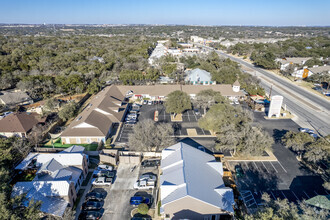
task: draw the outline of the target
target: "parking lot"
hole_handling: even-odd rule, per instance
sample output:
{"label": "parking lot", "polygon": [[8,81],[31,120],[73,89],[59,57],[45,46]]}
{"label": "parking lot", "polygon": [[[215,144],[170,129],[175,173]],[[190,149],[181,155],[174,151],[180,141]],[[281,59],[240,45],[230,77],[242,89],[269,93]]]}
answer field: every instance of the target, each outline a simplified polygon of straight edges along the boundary
{"label": "parking lot", "polygon": [[267,193],[274,199],[287,199],[291,202],[296,202],[311,198],[317,195],[329,195],[329,193],[322,187],[323,181],[320,176],[312,172],[296,159],[296,154],[281,144],[280,140],[288,130],[298,131],[299,126],[291,120],[286,119],[272,120],[267,120],[263,117],[264,113],[254,112],[254,124],[262,127],[274,138],[275,142],[273,146],[273,152],[278,161],[230,161],[230,167],[234,172],[237,165],[244,171],[244,176],[236,178],[237,185],[240,192],[241,196],[247,207],[251,211],[259,205],[262,205],[261,196],[263,193]]}
{"label": "parking lot", "polygon": [[[103,189],[107,192],[107,197],[105,198],[103,207],[104,211],[102,218],[105,220],[110,219],[114,220],[131,219],[131,211],[137,207],[130,206],[130,197],[140,195],[142,196],[155,198],[156,192],[156,188],[152,190],[139,190],[133,189],[133,185],[137,180],[140,175],[146,172],[152,172],[158,175],[158,169],[154,169],[150,170],[141,168],[138,166],[131,172],[133,165],[125,164],[120,164],[118,167],[116,179],[115,180],[111,187],[97,187]],[[153,202],[150,208],[155,208],[155,202]]]}
{"label": "parking lot", "polygon": [[[142,106],[138,115],[137,121],[148,119],[154,120],[155,111],[158,111],[158,122],[165,123],[171,123],[174,129],[174,134],[176,137],[185,136],[197,136],[201,137],[206,135],[207,136],[212,135],[209,131],[202,129],[198,126],[198,119],[202,117],[203,110],[200,108],[197,114],[194,110],[188,110],[182,114],[182,122],[171,122],[171,115],[165,111],[165,108],[163,104],[157,104],[155,105],[142,105]],[[127,143],[128,141],[129,135],[133,133],[133,129],[134,125],[128,125],[124,124],[122,127],[116,140],[117,143]]]}

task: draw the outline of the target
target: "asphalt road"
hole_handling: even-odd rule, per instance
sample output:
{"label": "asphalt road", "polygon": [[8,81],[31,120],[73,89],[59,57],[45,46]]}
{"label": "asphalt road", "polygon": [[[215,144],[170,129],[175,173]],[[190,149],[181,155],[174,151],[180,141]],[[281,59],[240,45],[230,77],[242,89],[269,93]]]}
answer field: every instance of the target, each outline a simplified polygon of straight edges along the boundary
{"label": "asphalt road", "polygon": [[[272,95],[280,95],[284,97],[283,103],[286,104],[288,110],[295,114],[298,118],[297,123],[304,127],[308,127],[314,129],[322,135],[326,135],[330,134],[330,118],[329,113],[330,105],[328,101],[315,95],[308,92],[303,89],[269,73],[266,71],[242,60],[226,54],[219,51],[216,52],[221,55],[225,56],[231,59],[256,71],[256,75],[261,81],[261,86],[269,93],[272,86]],[[303,97],[299,95],[303,93]]]}
{"label": "asphalt road", "polygon": [[[295,121],[302,127],[307,127],[315,130],[321,135],[326,135],[330,134],[330,116],[329,112],[330,108],[330,103],[326,100],[301,88],[262,69],[235,57],[231,56],[220,51],[215,51],[220,55],[227,57],[255,71],[255,75],[261,80],[261,85],[265,90],[269,94],[271,86],[272,88],[272,95],[280,95],[284,97],[283,103],[288,107],[286,108],[298,117]],[[213,48],[203,46],[204,48],[211,49]]]}

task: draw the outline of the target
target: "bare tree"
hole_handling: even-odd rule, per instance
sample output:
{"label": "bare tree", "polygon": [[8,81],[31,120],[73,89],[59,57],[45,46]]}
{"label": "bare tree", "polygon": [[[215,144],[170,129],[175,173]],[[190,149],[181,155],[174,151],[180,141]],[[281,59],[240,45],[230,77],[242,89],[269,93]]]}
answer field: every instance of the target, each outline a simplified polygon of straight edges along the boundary
{"label": "bare tree", "polygon": [[129,144],[130,148],[135,150],[142,151],[157,151],[161,150],[166,147],[174,144],[174,140],[173,135],[174,132],[172,126],[169,124],[160,123],[156,123],[149,119],[148,120],[144,120],[137,123],[134,128],[134,133],[129,136]]}
{"label": "bare tree", "polygon": [[28,136],[29,141],[37,148],[38,144],[43,140],[43,135],[45,128],[45,127],[39,124],[35,126],[34,126]]}

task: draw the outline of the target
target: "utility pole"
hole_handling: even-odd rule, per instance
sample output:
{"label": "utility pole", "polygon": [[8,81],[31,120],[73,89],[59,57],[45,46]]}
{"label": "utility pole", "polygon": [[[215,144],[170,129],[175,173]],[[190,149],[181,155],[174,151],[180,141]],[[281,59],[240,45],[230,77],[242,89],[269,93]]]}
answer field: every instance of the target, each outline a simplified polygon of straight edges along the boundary
{"label": "utility pole", "polygon": [[269,96],[270,100],[271,100],[272,87],[272,86],[271,84]]}

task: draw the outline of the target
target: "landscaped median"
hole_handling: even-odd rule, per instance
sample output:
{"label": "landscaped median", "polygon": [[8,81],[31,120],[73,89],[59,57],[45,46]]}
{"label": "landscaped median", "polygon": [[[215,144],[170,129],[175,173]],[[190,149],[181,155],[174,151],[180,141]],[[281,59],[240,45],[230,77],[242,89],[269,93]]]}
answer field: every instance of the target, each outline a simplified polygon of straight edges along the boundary
{"label": "landscaped median", "polygon": [[66,148],[70,147],[74,145],[78,145],[84,147],[86,151],[96,151],[98,147],[98,144],[62,144],[60,138],[59,138],[52,142],[52,140],[48,141],[45,145],[41,146],[41,148]]}

